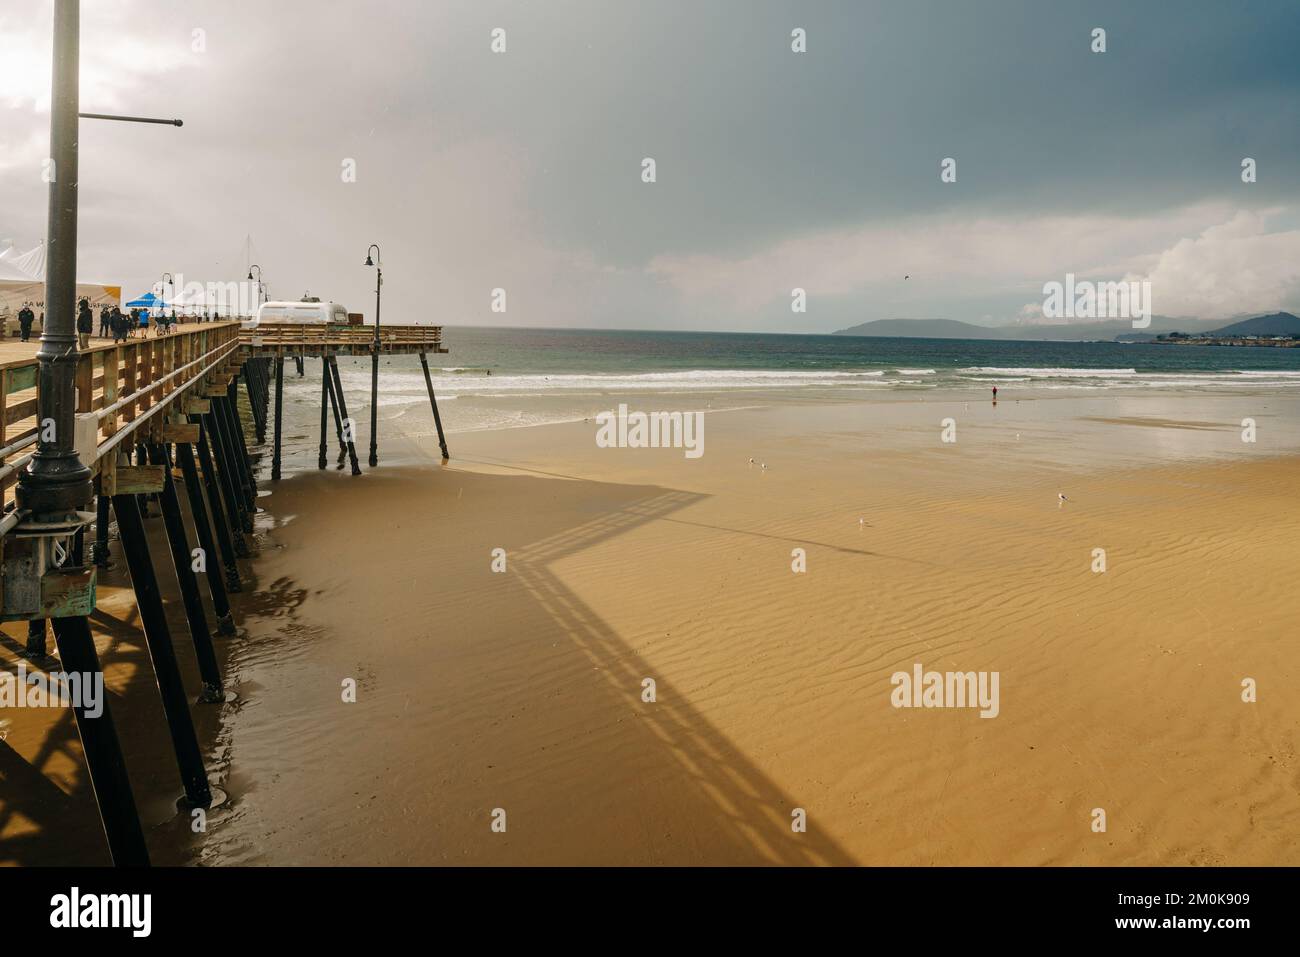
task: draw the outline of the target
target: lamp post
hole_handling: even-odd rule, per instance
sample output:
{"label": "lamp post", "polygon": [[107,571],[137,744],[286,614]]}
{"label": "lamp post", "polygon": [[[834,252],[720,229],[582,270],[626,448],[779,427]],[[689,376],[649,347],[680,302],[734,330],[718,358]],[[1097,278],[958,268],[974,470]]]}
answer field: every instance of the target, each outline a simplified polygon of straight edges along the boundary
{"label": "lamp post", "polygon": [[49,181],[47,258],[45,293],[46,313],[40,338],[37,407],[38,423],[52,423],[53,428],[41,427],[35,453],[28,467],[21,472],[16,492],[18,507],[35,515],[67,517],[93,499],[92,471],[80,461],[75,448],[75,381],[78,359],[75,329],[78,210],[79,3],[60,0],[55,10],[50,152],[54,174]]}
{"label": "lamp post", "polygon": [[[174,278],[170,272],[165,272],[160,280],[159,286],[161,292],[165,286],[169,285],[175,288]],[[157,333],[161,320],[164,316],[166,309],[166,302],[165,295],[163,295],[159,313],[159,320],[155,324],[155,334]]]}
{"label": "lamp post", "polygon": [[[375,329],[372,345],[372,378],[370,420],[370,440],[369,463],[370,467],[377,467],[377,385],[380,338],[379,334],[382,280],[382,269],[380,249],[377,244],[371,244],[367,251],[365,266],[375,266],[377,271]],[[371,258],[371,250],[374,250],[375,258]]]}
{"label": "lamp post", "polygon": [[[58,538],[83,525],[77,511],[95,496],[91,470],[78,457],[75,440],[76,377],[78,358],[74,316],[76,285],[78,214],[79,65],[80,0],[54,0],[50,148],[53,175],[49,183],[47,235],[46,312],[38,351],[37,446],[29,465],[19,473],[16,507],[31,514],[28,532],[34,539]],[[84,706],[73,704],[74,716],[112,858],[118,866],[148,865],[148,854],[108,703],[104,701],[102,712],[93,717]],[[65,607],[62,616],[52,618],[62,668],[74,673],[103,675],[84,610]]]}
{"label": "lamp post", "polygon": [[[262,275],[262,270],[259,264],[253,264],[250,268],[248,274],[248,281],[257,281],[257,306],[260,307],[262,300],[262,292],[263,288]],[[255,280],[253,269],[257,269],[257,275]],[[253,314],[256,315],[256,309]]]}

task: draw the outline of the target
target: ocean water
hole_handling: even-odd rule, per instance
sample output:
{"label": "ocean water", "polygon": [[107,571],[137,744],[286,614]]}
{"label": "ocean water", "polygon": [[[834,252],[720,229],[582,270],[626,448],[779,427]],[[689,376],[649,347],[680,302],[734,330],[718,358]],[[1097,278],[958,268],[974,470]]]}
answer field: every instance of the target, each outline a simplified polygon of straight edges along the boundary
{"label": "ocean water", "polygon": [[[972,396],[987,395],[994,385],[1005,398],[1154,390],[1235,394],[1300,389],[1300,349],[1172,346],[1102,342],[1056,342],[853,337],[802,335],[448,327],[443,331],[448,354],[430,358],[435,390],[448,431],[508,428],[586,419],[625,400],[647,407],[720,410],[773,402],[904,398],[939,390]],[[405,406],[428,405],[423,377],[416,357],[391,357],[381,363],[380,407],[398,415]],[[352,415],[367,407],[369,392],[368,360],[339,361]],[[319,404],[319,377],[287,381],[287,396]]]}

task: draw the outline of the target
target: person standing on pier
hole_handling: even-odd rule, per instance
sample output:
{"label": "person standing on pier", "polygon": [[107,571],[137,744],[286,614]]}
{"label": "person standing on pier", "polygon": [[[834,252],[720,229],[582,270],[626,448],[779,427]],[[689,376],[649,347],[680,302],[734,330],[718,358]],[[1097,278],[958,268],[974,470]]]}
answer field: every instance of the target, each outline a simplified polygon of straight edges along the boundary
{"label": "person standing on pier", "polygon": [[84,351],[89,348],[89,340],[94,328],[93,316],[87,300],[82,298],[79,305],[79,311],[76,325],[79,343],[79,349]]}
{"label": "person standing on pier", "polygon": [[126,339],[127,322],[119,307],[114,307],[110,316],[110,327],[113,339],[115,344]]}
{"label": "person standing on pier", "polygon": [[20,330],[21,341],[25,342],[30,340],[31,331],[35,316],[29,304],[24,304],[18,315]]}
{"label": "person standing on pier", "polygon": [[98,334],[100,338],[105,338],[109,337],[111,312],[107,305],[102,305],[99,319],[99,329]]}

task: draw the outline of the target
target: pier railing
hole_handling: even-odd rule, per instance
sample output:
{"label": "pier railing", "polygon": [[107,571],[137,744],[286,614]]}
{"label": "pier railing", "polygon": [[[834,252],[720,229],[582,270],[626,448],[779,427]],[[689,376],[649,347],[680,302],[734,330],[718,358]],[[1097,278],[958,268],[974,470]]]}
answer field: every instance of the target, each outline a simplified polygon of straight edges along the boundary
{"label": "pier railing", "polygon": [[[77,416],[95,413],[97,421],[95,460],[82,463],[98,472],[99,460],[149,423],[161,425],[158,414],[192,392],[202,398],[199,387],[239,355],[239,322],[232,321],[197,324],[176,329],[171,334],[95,345],[77,355]],[[20,471],[30,459],[38,438],[37,405],[38,361],[36,357],[0,363],[0,490],[7,509]]]}

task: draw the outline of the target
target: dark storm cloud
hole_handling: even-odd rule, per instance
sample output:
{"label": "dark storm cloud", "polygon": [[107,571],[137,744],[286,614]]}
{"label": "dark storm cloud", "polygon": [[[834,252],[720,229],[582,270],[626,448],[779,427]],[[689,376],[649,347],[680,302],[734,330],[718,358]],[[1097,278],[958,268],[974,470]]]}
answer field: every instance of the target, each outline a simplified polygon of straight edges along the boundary
{"label": "dark storm cloud", "polygon": [[[1167,275],[1166,300],[1195,311],[1185,282],[1243,254],[1282,260],[1293,253],[1300,128],[1299,6],[1292,3],[959,3],[598,2],[172,3],[138,0],[109,11],[86,3],[83,99],[132,112],[185,116],[184,131],[90,127],[83,134],[83,262],[97,277],[144,285],[165,269],[205,279],[238,278],[248,235],[277,296],[312,292],[370,309],[373,274],[359,265],[369,242],[384,245],[386,316],[459,322],[818,329],[897,314],[1005,322],[1064,269]],[[44,232],[44,193],[37,169],[49,117],[5,91],[0,158],[0,234],[31,242]],[[49,3],[4,13],[3,31],[48,50]],[[1255,299],[1232,289],[1223,312],[1287,298],[1294,286],[1277,264]],[[790,316],[789,288],[808,288],[810,313]],[[507,314],[487,311],[492,288],[509,290]],[[1240,183],[1243,156],[1259,160],[1259,183]],[[958,183],[940,184],[939,161],[957,159]],[[791,53],[790,30],[807,30],[808,53]],[[1092,28],[1107,29],[1107,53],[1089,51]],[[489,51],[490,30],[506,29],[507,53]],[[640,161],[656,158],[658,182],[641,183]],[[341,182],[340,163],[356,160],[357,182]],[[205,29],[206,52],[192,53],[193,29]]]}

